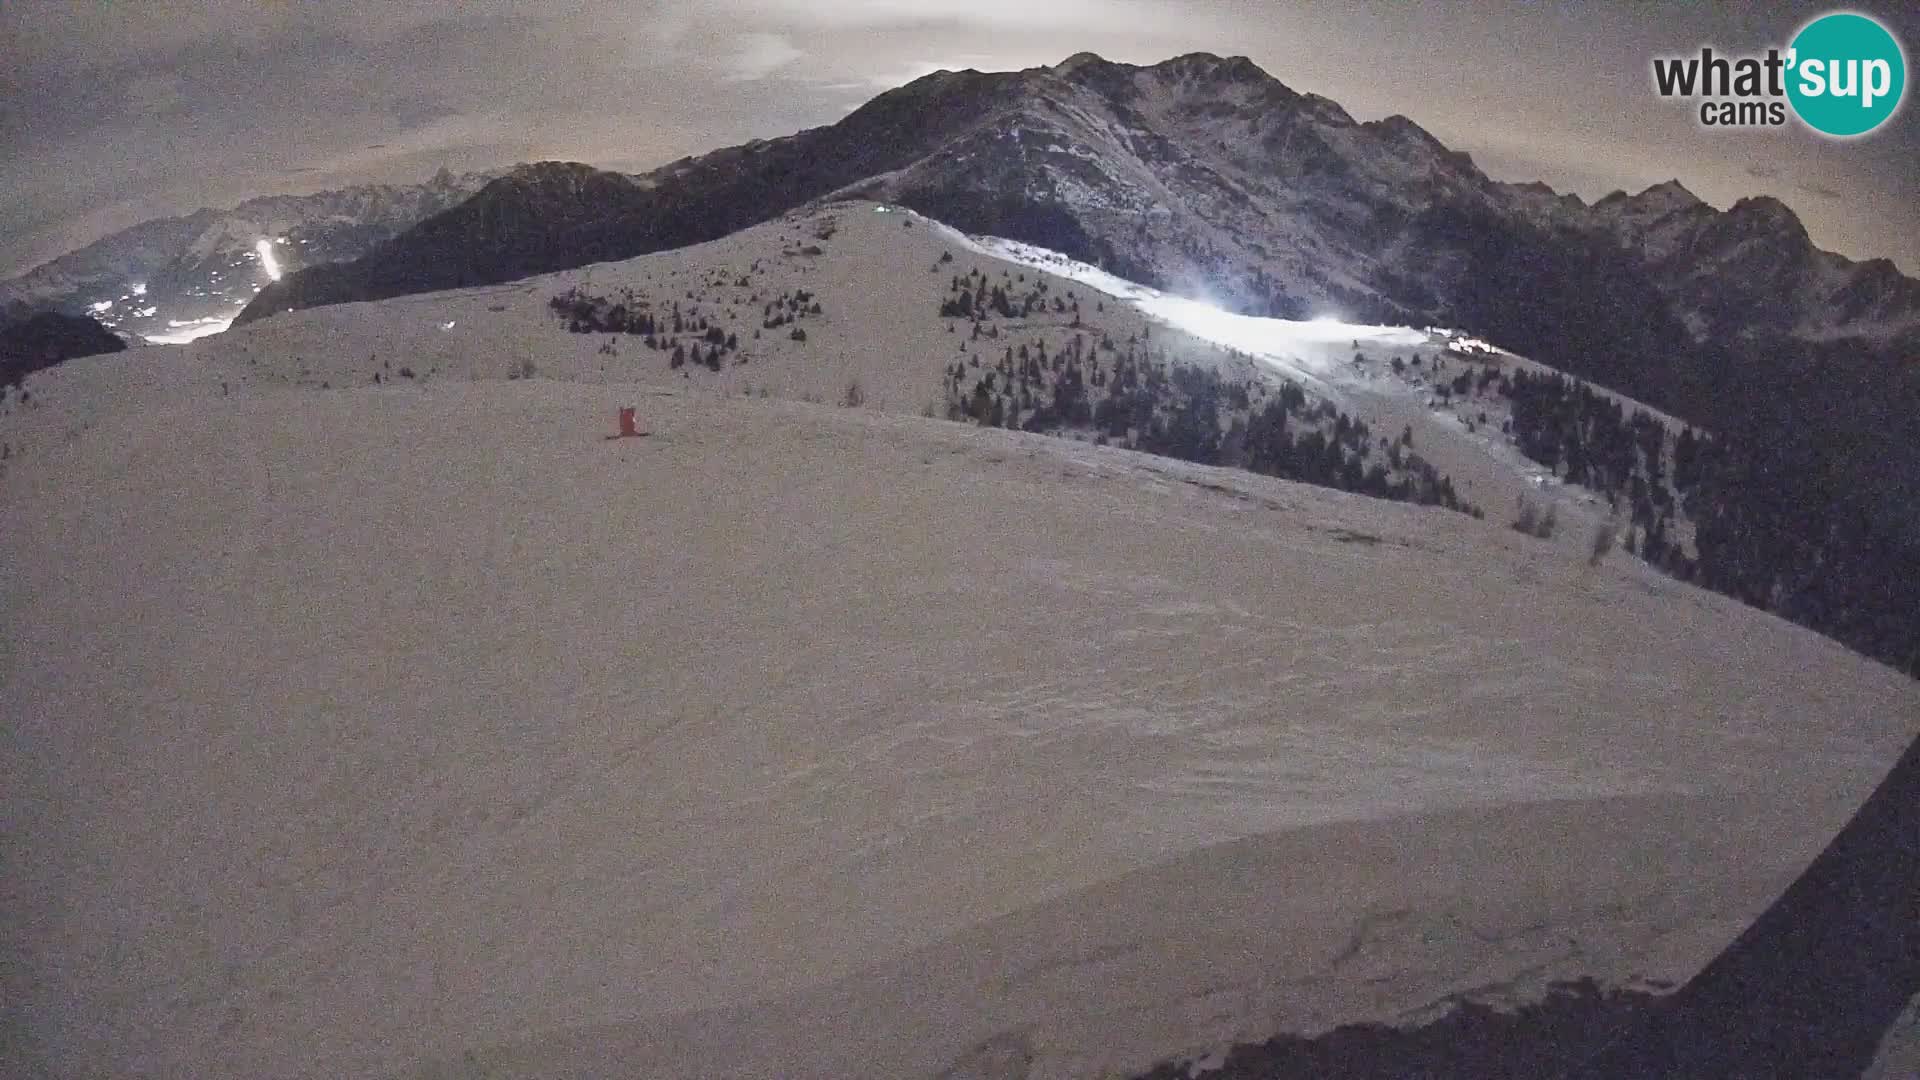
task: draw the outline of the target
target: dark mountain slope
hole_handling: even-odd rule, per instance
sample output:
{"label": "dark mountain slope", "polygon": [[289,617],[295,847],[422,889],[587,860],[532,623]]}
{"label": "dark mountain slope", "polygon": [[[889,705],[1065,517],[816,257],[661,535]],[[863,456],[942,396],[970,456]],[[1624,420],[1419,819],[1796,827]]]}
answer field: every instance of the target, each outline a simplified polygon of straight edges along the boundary
{"label": "dark mountain slope", "polygon": [[899,167],[973,120],[974,110],[1005,92],[991,77],[971,72],[931,76],[877,98],[836,125],[680,161],[636,179],[577,164],[548,162],[522,167],[484,187],[471,201],[432,218],[354,262],[302,271],[263,291],[236,321],[244,323],[279,310],[387,297],[495,282],[717,239],[860,180]]}
{"label": "dark mountain slope", "polygon": [[125,350],[127,343],[91,318],[39,311],[19,321],[0,321],[0,386],[11,386],[33,372],[77,357]]}

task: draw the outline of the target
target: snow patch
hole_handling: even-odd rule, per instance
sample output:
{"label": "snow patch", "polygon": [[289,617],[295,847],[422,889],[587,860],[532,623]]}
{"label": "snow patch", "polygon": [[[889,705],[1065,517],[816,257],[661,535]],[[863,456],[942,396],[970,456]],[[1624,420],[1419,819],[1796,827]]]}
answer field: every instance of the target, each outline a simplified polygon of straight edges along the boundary
{"label": "snow patch", "polygon": [[184,344],[225,331],[232,325],[232,316],[222,318],[212,317],[190,320],[168,320],[170,329],[168,333],[144,335],[145,340],[150,343],[163,345]]}
{"label": "snow patch", "polygon": [[1342,380],[1350,368],[1349,358],[1355,347],[1408,348],[1430,345],[1430,334],[1409,327],[1351,323],[1328,316],[1302,321],[1243,315],[1229,312],[1207,302],[1165,293],[1048,249],[1003,238],[970,236],[931,219],[928,224],[944,237],[976,253],[1009,261],[1074,281],[1127,302],[1146,315],[1209,342],[1248,354],[1286,376],[1324,383]]}

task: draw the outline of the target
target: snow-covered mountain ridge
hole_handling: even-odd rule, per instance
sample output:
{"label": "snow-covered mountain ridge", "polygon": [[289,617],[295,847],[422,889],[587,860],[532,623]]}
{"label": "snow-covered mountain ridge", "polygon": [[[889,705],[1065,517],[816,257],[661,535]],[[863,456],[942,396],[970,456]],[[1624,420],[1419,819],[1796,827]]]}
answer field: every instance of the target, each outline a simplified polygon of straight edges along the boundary
{"label": "snow-covered mountain ridge", "polygon": [[[158,219],[121,230],[0,285],[0,311],[54,310],[91,317],[131,337],[177,341],[223,329],[257,292],[280,275],[312,265],[353,259],[419,222],[467,200],[497,173],[454,174],[444,170],[424,183],[405,185],[370,184],[306,195],[262,196],[226,210],[204,209],[183,216]],[[271,264],[262,256],[263,244],[272,257]]]}
{"label": "snow-covered mountain ridge", "polygon": [[[1285,1031],[1429,1016],[1458,1002],[1528,1003],[1562,978],[1651,991],[1686,979],[1781,890],[1912,737],[1912,682],[1814,635],[1584,544],[1582,492],[1521,471],[1461,419],[1498,406],[1478,383],[1458,408],[1428,405],[1438,379],[1527,363],[1439,330],[1238,317],[1020,243],[963,235],[890,203],[810,207],[706,244],[480,287],[298,311],[187,344],[65,362],[0,400],[0,591],[20,645],[0,652],[1,710],[19,752],[2,792],[21,859],[5,895],[34,935],[6,973],[22,1021],[0,1073],[224,1075],[986,1075],[1010,1061],[1056,1077],[1115,1077]],[[1284,400],[1283,376],[1311,389],[1272,445],[1432,457],[1487,519],[1125,449],[1180,430],[1160,409],[1116,415],[1107,407],[1134,379],[1173,393]],[[1502,519],[1523,489],[1562,508],[1559,535],[1521,536]],[[942,419],[956,397],[988,402],[1001,423]],[[645,437],[612,439],[619,408],[637,407]]]}
{"label": "snow-covered mountain ridge", "polygon": [[[614,258],[711,239],[816,198],[861,196],[902,203],[967,230],[1039,243],[1143,281],[1243,312],[1305,318],[1327,311],[1358,319],[1464,324],[1497,319],[1501,303],[1564,307],[1549,288],[1594,292],[1672,323],[1681,340],[1856,339],[1880,346],[1920,331],[1920,285],[1880,261],[1857,263],[1813,248],[1792,213],[1772,199],[1746,200],[1723,214],[1670,183],[1588,204],[1539,184],[1498,183],[1404,116],[1358,123],[1334,101],[1294,91],[1245,59],[1193,54],[1150,66],[1117,64],[1084,53],[1054,67],[1002,73],[939,72],[882,95],[836,124],[673,163],[626,187],[606,183],[588,193],[574,176],[547,200],[588,199],[552,225],[523,220],[483,198],[348,269],[319,271],[270,290],[253,313],[469,283],[447,275],[449,261],[470,278],[557,270],[569,259]],[[1517,259],[1543,281],[1532,296],[1483,297],[1480,279]],[[442,237],[494,248],[487,260],[466,259]],[[525,185],[504,184],[496,197],[520,201]]]}

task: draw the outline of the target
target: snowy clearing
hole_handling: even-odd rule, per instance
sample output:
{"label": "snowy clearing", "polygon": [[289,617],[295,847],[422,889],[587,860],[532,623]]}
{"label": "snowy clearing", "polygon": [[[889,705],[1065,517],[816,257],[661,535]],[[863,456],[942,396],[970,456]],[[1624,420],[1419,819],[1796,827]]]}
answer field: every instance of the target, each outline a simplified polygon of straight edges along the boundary
{"label": "snowy clearing", "polygon": [[[484,289],[302,311],[186,345],[84,359],[36,374],[0,417],[10,454],[0,484],[4,811],[15,855],[0,886],[15,963],[1,973],[19,1035],[0,1046],[6,1075],[327,1076],[932,1076],[1027,1060],[1035,1077],[1104,1077],[1282,1031],[1427,1017],[1453,1000],[1528,1001],[1557,978],[1649,987],[1682,980],[1733,937],[1848,817],[1920,724],[1914,684],[1813,634],[1618,558],[1592,568],[1582,552],[1470,518],[1082,443],[915,417],[946,364],[979,350],[933,306],[971,259],[997,281],[1024,272],[894,215],[837,208],[680,251]],[[549,299],[575,286],[735,322],[741,355],[697,378],[629,337],[567,332]],[[1367,391],[1366,372],[1344,393],[1488,492],[1528,481],[1405,389]],[[1146,313],[1114,304],[1023,321],[1019,338],[1146,335]],[[824,311],[757,338],[766,304],[804,288]],[[636,406],[648,438],[610,440],[619,408]],[[858,379],[869,408],[807,405]]]}
{"label": "snowy clearing", "polygon": [[1339,381],[1351,370],[1348,361],[1357,344],[1379,349],[1428,347],[1444,337],[1411,328],[1349,323],[1330,316],[1303,321],[1240,315],[1199,300],[1164,293],[1042,247],[1001,238],[970,236],[934,222],[941,233],[972,250],[1085,284],[1107,295],[1127,300],[1143,313],[1220,346],[1243,352],[1265,363],[1277,373],[1316,385]]}
{"label": "snowy clearing", "polygon": [[20,855],[3,888],[25,958],[14,986],[30,1073],[360,1077],[415,1075],[437,1062],[499,1077],[645,1074],[930,1076],[1009,1040],[1046,1076],[1106,1076],[1191,1050],[1349,1019],[1420,1016],[1457,990],[1517,1000],[1579,973],[1622,984],[1680,979],[1728,940],[1833,832],[1911,734],[1912,684],[1809,633],[1627,565],[1600,568],[1470,519],[1052,439],[855,410],[672,393],[641,398],[651,438],[605,442],[633,388],[531,381],[221,395],[210,388],[112,410],[65,449],[4,480],[0,535],[5,546],[7,815]]}

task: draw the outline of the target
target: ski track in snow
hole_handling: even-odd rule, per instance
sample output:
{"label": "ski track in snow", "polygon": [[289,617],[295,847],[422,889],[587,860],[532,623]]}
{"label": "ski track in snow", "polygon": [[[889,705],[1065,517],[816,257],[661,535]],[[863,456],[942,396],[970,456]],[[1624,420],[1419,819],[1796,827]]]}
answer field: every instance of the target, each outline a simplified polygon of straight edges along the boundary
{"label": "ski track in snow", "polygon": [[972,236],[931,219],[924,219],[944,237],[978,254],[1001,259],[1084,284],[1104,294],[1128,302],[1142,313],[1211,343],[1251,355],[1281,375],[1324,387],[1353,382],[1354,376],[1348,357],[1358,346],[1383,349],[1432,347],[1447,343],[1446,331],[1433,332],[1406,327],[1351,323],[1330,317],[1301,321],[1236,314],[1200,300],[1174,295],[1134,282],[1052,250],[1014,240],[985,236]]}

